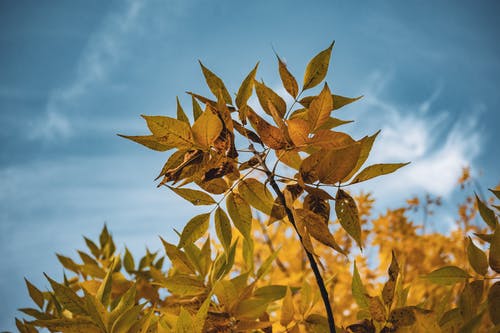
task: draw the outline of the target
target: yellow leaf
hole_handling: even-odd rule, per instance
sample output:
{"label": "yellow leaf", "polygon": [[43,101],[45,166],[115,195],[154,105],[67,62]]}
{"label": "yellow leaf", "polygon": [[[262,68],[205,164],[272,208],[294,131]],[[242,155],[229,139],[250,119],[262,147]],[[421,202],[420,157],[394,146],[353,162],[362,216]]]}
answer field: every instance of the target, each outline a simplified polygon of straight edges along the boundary
{"label": "yellow leaf", "polygon": [[489,265],[495,272],[500,273],[500,227],[497,226],[494,233],[492,237],[490,249],[489,254]]}
{"label": "yellow leaf", "polygon": [[211,91],[217,98],[219,94],[222,94],[223,99],[226,104],[232,104],[232,99],[223,82],[220,78],[204,66],[200,60],[200,64],[204,76],[208,86]]}
{"label": "yellow leaf", "polygon": [[472,239],[468,236],[467,248],[467,252],[468,260],[472,268],[479,274],[484,276],[487,272],[488,268],[488,260],[486,254],[473,243]]}
{"label": "yellow leaf", "polygon": [[325,184],[335,184],[339,182],[348,174],[349,174],[354,167],[359,157],[360,151],[360,147],[359,143],[355,143],[341,148],[326,151],[322,150],[316,154],[321,154],[321,157],[317,167],[317,174],[320,181]]}
{"label": "yellow leaf", "polygon": [[276,54],[279,64],[279,74],[282,82],[285,89],[292,97],[296,98],[298,94],[298,84],[295,78],[289,71],[286,65],[278,55]]}
{"label": "yellow leaf", "polygon": [[198,118],[203,112],[200,106],[196,100],[194,96],[191,96],[192,102],[192,111],[194,120],[196,121]]}
{"label": "yellow leaf", "polygon": [[256,298],[250,298],[245,300],[244,300],[237,305],[234,311],[234,316],[239,319],[257,319],[261,314],[265,312],[268,306],[268,302],[266,299]]}
{"label": "yellow leaf", "polygon": [[392,258],[391,263],[388,269],[389,280],[385,283],[382,292],[382,297],[384,304],[390,307],[394,298],[394,294],[396,287],[397,278],[399,274],[399,266],[395,256],[394,251],[392,251]]}
{"label": "yellow leaf", "polygon": [[248,203],[237,193],[230,192],[226,199],[226,207],[231,218],[235,226],[239,231],[246,239],[250,239],[251,235],[252,217],[251,209]]}
{"label": "yellow leaf", "polygon": [[208,311],[211,303],[211,295],[213,294],[209,294],[198,310],[194,318],[193,322],[195,331],[193,332],[196,333],[202,333],[207,316]]}
{"label": "yellow leaf", "polygon": [[314,238],[320,242],[330,247],[340,253],[346,255],[345,251],[338,245],[333,236],[330,232],[327,225],[323,219],[318,215],[306,209],[295,209],[295,215],[307,229],[308,233]]}
{"label": "yellow leaf", "polygon": [[354,122],[353,120],[343,120],[336,118],[332,117],[328,117],[330,118],[324,122],[318,129],[319,130],[324,130],[331,129],[336,127]]}
{"label": "yellow leaf", "polygon": [[181,307],[180,310],[176,325],[175,333],[191,333],[195,331],[195,328],[193,324],[193,320],[189,312],[183,307]]}
{"label": "yellow leaf", "polygon": [[314,136],[310,139],[309,143],[311,146],[318,147],[324,149],[334,149],[344,147],[355,143],[354,139],[350,136],[344,133],[328,130],[318,130]]}
{"label": "yellow leaf", "polygon": [[446,266],[435,270],[432,272],[424,276],[424,278],[434,283],[444,285],[449,285],[466,281],[470,276],[469,274],[460,268],[455,266]]}
{"label": "yellow leaf", "polygon": [[267,215],[270,215],[274,202],[274,198],[265,185],[261,183],[257,180],[253,178],[248,178],[241,181],[238,186],[238,191],[243,199],[249,204]]}
{"label": "yellow leaf", "polygon": [[311,102],[307,112],[307,119],[313,132],[321,126],[330,118],[330,114],[333,109],[333,102],[332,98],[331,93],[327,84],[325,83],[324,87],[318,96]]}
{"label": "yellow leaf", "polygon": [[362,248],[361,231],[361,227],[359,219],[358,211],[355,200],[347,193],[341,189],[339,189],[336,194],[335,209],[338,219],[341,225],[344,229],[356,242],[360,248]]}
{"label": "yellow leaf", "polygon": [[264,84],[254,80],[255,88],[258,99],[260,104],[262,108],[267,114],[272,115],[271,111],[268,103],[271,103],[277,110],[280,117],[283,118],[286,112],[286,102],[275,92]]}
{"label": "yellow leaf", "polygon": [[185,273],[195,273],[195,269],[185,253],[180,250],[179,248],[174,245],[169,243],[160,237],[164,247],[166,253],[171,263],[173,268],[174,268],[180,272]]}
{"label": "yellow leaf", "polygon": [[494,212],[487,205],[483,203],[483,201],[475,194],[477,206],[482,219],[485,222],[493,229],[497,228],[498,222]]}
{"label": "yellow leaf", "polygon": [[296,119],[291,119],[287,121],[288,128],[288,132],[292,141],[295,146],[300,147],[305,145],[308,143],[310,130],[309,124],[306,120],[298,118],[294,118]]}
{"label": "yellow leaf", "polygon": [[215,212],[214,218],[215,220],[215,228],[217,236],[221,242],[226,252],[228,252],[231,244],[232,238],[232,230],[231,225],[229,219],[226,214],[225,211],[218,207]]}
{"label": "yellow leaf", "polygon": [[360,154],[357,162],[355,167],[347,176],[342,179],[342,183],[346,182],[347,181],[353,177],[356,172],[360,169],[367,159],[368,157],[374,142],[376,138],[380,132],[380,130],[373,135],[371,136],[366,136],[362,138],[359,142],[361,146],[360,150]]}
{"label": "yellow leaf", "polygon": [[[196,295],[200,294],[204,292],[206,288],[203,283],[197,278],[190,275],[181,274],[177,274],[172,276],[167,277],[159,281],[159,283],[170,291],[171,293],[182,296],[192,295]],[[155,270],[153,267],[149,269]]]}
{"label": "yellow leaf", "polygon": [[362,170],[350,183],[351,184],[359,183],[382,175],[389,174],[395,171],[404,166],[408,165],[410,162],[405,163],[385,164],[377,164],[371,165]]}
{"label": "yellow leaf", "polygon": [[107,331],[109,316],[107,310],[101,302],[93,295],[88,293],[84,293],[84,298],[86,302],[86,306],[90,316],[95,324],[97,324],[103,331]]}
{"label": "yellow leaf", "polygon": [[194,217],[188,222],[184,228],[180,237],[179,243],[178,247],[181,248],[193,243],[197,240],[204,235],[208,228],[209,224],[210,217],[210,213],[204,213],[206,214],[201,214]]}
{"label": "yellow leaf", "polygon": [[279,160],[286,165],[296,170],[299,170],[302,162],[302,160],[298,152],[294,151],[275,151],[276,154]]}
{"label": "yellow leaf", "polygon": [[294,318],[294,307],[292,295],[290,288],[289,287],[286,289],[286,293],[282,303],[280,320],[280,324],[285,327],[287,327]]}
{"label": "yellow leaf", "polygon": [[41,308],[43,308],[44,302],[44,297],[42,292],[25,278],[25,283],[26,283],[29,294],[33,301]]}
{"label": "yellow leaf", "polygon": [[[353,98],[346,97],[338,95],[332,94],[333,104],[333,110],[336,110],[346,105],[358,100],[362,98],[364,96],[360,96]],[[298,102],[302,105],[307,108],[309,107],[311,102],[317,97],[315,96],[307,96],[303,98]]]}
{"label": "yellow leaf", "polygon": [[369,303],[368,305],[367,293],[365,289],[357,268],[356,263],[354,260],[353,270],[352,285],[351,284],[353,298],[354,298],[356,302],[361,309],[368,309]]}
{"label": "yellow leaf", "polygon": [[111,296],[111,290],[113,281],[112,280],[112,275],[119,259],[113,259],[111,266],[109,267],[107,272],[100,286],[97,291],[96,296],[96,297],[100,302],[106,306],[109,304]]}
{"label": "yellow leaf", "polygon": [[117,318],[130,309],[135,305],[136,299],[137,289],[136,291],[136,286],[135,284],[125,292],[121,297],[119,302],[111,312],[109,316],[109,323],[114,324]]}
{"label": "yellow leaf", "polygon": [[330,46],[326,49],[322,51],[312,58],[308,64],[305,71],[303,83],[303,90],[307,89],[312,88],[320,83],[325,77],[327,73],[330,59],[331,53],[334,43],[333,41]]}
{"label": "yellow leaf", "polygon": [[202,191],[185,188],[177,188],[169,186],[168,186],[170,189],[183,198],[188,201],[197,206],[200,205],[211,205],[216,203],[214,199],[209,195]]}
{"label": "yellow leaf", "polygon": [[51,286],[54,291],[55,296],[61,305],[66,309],[76,315],[88,315],[85,305],[80,297],[69,287],[65,285],[57,283],[55,280],[51,279],[48,275],[44,274]]}
{"label": "yellow leaf", "polygon": [[207,108],[198,118],[195,122],[192,127],[192,131],[194,138],[195,142],[202,147],[209,148],[219,136],[223,128],[222,122],[221,121],[215,112],[211,107],[207,107]]}
{"label": "yellow leaf", "polygon": [[[236,106],[240,109],[244,106],[245,106],[252,93],[253,86],[256,73],[259,63],[258,62],[249,74],[248,74],[242,83],[238,91],[236,98]],[[244,123],[245,123],[244,118],[243,120],[240,114],[240,120]]]}
{"label": "yellow leaf", "polygon": [[253,128],[256,130],[262,142],[271,148],[277,150],[283,149],[287,147],[287,142],[283,134],[280,129],[270,124],[258,115],[252,110],[249,107],[247,110],[247,115]]}
{"label": "yellow leaf", "polygon": [[189,124],[189,120],[183,109],[181,105],[178,97],[176,97],[177,109],[177,119],[186,123]]}
{"label": "yellow leaf", "polygon": [[165,145],[174,146],[178,148],[189,148],[193,146],[193,136],[189,125],[182,121],[173,118],[162,116],[151,116],[141,115],[146,120],[148,127],[154,136],[161,139]]}
{"label": "yellow leaf", "polygon": [[169,144],[166,139],[155,137],[154,135],[140,136],[130,136],[119,134],[117,135],[124,138],[125,138],[140,144],[150,149],[157,151],[166,151],[171,149],[175,147],[175,145]]}

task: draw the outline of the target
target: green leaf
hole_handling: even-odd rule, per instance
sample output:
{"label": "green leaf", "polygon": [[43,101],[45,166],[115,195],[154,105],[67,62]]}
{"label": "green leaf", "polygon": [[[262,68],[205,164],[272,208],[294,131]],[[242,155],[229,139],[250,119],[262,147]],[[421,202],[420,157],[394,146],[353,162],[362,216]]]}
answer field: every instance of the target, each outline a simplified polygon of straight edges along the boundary
{"label": "green leaf", "polygon": [[211,205],[216,203],[214,199],[211,196],[204,192],[197,190],[190,189],[186,188],[177,188],[169,186],[168,186],[170,189],[183,198],[191,203],[196,206],[201,205]]}
{"label": "green leaf", "polygon": [[48,275],[44,274],[47,279],[51,285],[51,286],[54,291],[55,296],[59,302],[64,308],[73,313],[77,315],[87,315],[88,313],[85,305],[82,300],[71,288],[59,283],[49,277]]}
{"label": "green leaf", "polygon": [[239,231],[246,239],[250,239],[251,235],[252,217],[251,209],[248,203],[237,193],[231,192],[226,199],[226,207],[230,217],[233,222],[235,226]]}
{"label": "green leaf", "polygon": [[177,109],[177,119],[186,123],[189,124],[189,120],[183,109],[181,105],[178,97],[176,97]]}
{"label": "green leaf", "polygon": [[467,252],[468,260],[472,268],[479,274],[484,276],[487,272],[488,268],[488,260],[486,254],[479,248],[475,245],[470,237],[468,237],[467,248]]}
{"label": "green leaf", "polygon": [[303,83],[303,90],[315,87],[317,85],[324,79],[327,73],[332,50],[334,43],[333,41],[330,46],[326,49],[322,51],[312,58],[308,64],[305,71]]}
{"label": "green leaf", "polygon": [[185,247],[188,244],[192,244],[197,240],[204,235],[208,228],[209,224],[210,217],[210,213],[204,213],[206,214],[201,214],[194,217],[187,223],[182,232],[179,243],[178,247],[181,248]]}
{"label": "green leaf", "polygon": [[314,132],[326,122],[330,118],[330,114],[333,109],[333,102],[330,90],[326,83],[318,96],[314,99],[312,101],[307,112],[307,119],[310,125],[311,132]]}
{"label": "green leaf", "polygon": [[215,96],[219,96],[221,94],[226,104],[232,104],[232,99],[223,82],[220,78],[208,69],[199,61],[204,76],[206,80],[208,86],[211,91]]}
{"label": "green leaf", "polygon": [[371,165],[362,170],[350,183],[351,184],[359,183],[378,176],[392,173],[400,168],[409,164],[410,162],[405,163],[385,164],[377,164]]}
{"label": "green leaf", "polygon": [[500,273],[500,227],[497,226],[494,233],[492,237],[490,249],[489,254],[489,265],[495,272]]}
{"label": "green leaf", "polygon": [[291,323],[294,318],[294,307],[292,295],[290,288],[289,287],[286,289],[286,293],[282,303],[280,320],[280,324],[285,327],[286,327]]}
{"label": "green leaf", "polygon": [[498,222],[496,218],[495,213],[485,204],[481,201],[479,197],[475,194],[477,204],[479,211],[480,214],[484,222],[485,222],[494,230],[497,226]]}
{"label": "green leaf", "polygon": [[119,134],[117,135],[124,138],[125,138],[140,144],[150,149],[157,151],[161,151],[161,152],[169,150],[175,147],[175,145],[171,144],[166,140],[161,138],[159,138],[153,135],[139,136],[130,136]]}
{"label": "green leaf", "polygon": [[193,136],[189,124],[176,119],[164,116],[151,116],[141,115],[146,120],[148,127],[154,136],[161,139],[161,142],[169,146],[174,146],[178,148],[189,148],[193,146]]}
{"label": "green leaf", "polygon": [[289,71],[286,64],[282,60],[276,53],[277,60],[278,58],[279,68],[279,74],[282,82],[285,89],[292,97],[296,98],[298,94],[299,91],[298,84],[295,78]]}
{"label": "green leaf", "polygon": [[202,147],[209,149],[208,148],[213,145],[214,141],[218,138],[223,128],[223,124],[217,115],[215,110],[208,106],[207,108],[198,118],[194,123],[192,127],[192,130],[195,142]]}
{"label": "green leaf", "polygon": [[[236,100],[236,106],[240,109],[244,107],[247,103],[248,99],[251,97],[255,78],[256,72],[258,68],[259,63],[258,62],[255,66],[243,81],[237,93]],[[240,120],[244,123],[245,123],[244,118],[243,120],[240,114]]]}
{"label": "green leaf", "polygon": [[228,252],[231,244],[232,238],[232,230],[230,222],[225,211],[218,207],[215,212],[214,218],[215,220],[215,228],[217,236],[221,242],[226,252]]}
{"label": "green leaf", "polygon": [[446,266],[438,269],[426,275],[424,278],[435,284],[450,285],[466,281],[467,279],[471,277],[469,274],[460,268],[455,266]]}
{"label": "green leaf", "polygon": [[335,209],[338,219],[341,225],[344,229],[356,242],[362,250],[361,228],[358,211],[355,200],[346,192],[341,189],[339,189],[336,194]]}
{"label": "green leaf", "polygon": [[272,115],[271,109],[269,107],[269,103],[274,106],[278,113],[281,118],[283,118],[286,112],[286,102],[275,92],[264,84],[259,82],[255,80],[254,83],[257,96],[260,104],[262,108],[268,115]]}
{"label": "green leaf", "polygon": [[38,306],[38,307],[42,309],[44,304],[44,297],[42,292],[30,282],[25,278],[25,282],[27,286],[28,292],[31,298]]}
{"label": "green leaf", "polygon": [[255,208],[268,215],[270,214],[274,203],[274,198],[265,185],[261,183],[257,180],[253,178],[247,178],[239,183],[238,187],[238,191],[243,199],[249,204]]}
{"label": "green leaf", "polygon": [[353,270],[352,287],[352,294],[356,302],[361,309],[368,309],[368,305],[369,307],[367,296],[366,298],[367,293],[365,289],[357,268],[356,263],[354,260]]}

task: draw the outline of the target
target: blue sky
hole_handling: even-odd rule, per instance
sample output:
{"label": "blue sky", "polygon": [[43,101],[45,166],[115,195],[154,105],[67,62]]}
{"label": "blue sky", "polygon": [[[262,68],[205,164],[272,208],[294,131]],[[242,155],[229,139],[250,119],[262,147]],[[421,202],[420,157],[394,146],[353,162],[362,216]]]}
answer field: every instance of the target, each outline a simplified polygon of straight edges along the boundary
{"label": "blue sky", "polygon": [[[483,187],[494,186],[499,181],[498,167],[500,59],[498,4],[494,1],[364,1],[191,1],[46,1],[43,6],[37,1],[0,1],[0,249],[2,254],[0,269],[0,299],[8,300],[0,304],[0,330],[13,328],[14,309],[30,305],[22,277],[27,277],[40,287],[46,287],[42,272],[61,278],[62,271],[56,261],[55,252],[74,255],[75,247],[83,247],[82,235],[95,237],[106,220],[121,250],[126,243],[135,254],[142,254],[146,246],[159,249],[158,235],[173,239],[172,228],[180,228],[196,209],[163,189],[156,189],[153,180],[167,156],[150,151],[117,137],[115,133],[144,134],[146,128],[138,114],[175,114],[175,98],[178,94],[188,109],[191,101],[183,93],[187,90],[208,94],[197,63],[198,59],[222,77],[233,93],[257,61],[261,61],[258,77],[278,89],[277,66],[272,47],[286,60],[291,71],[300,79],[308,59],[336,39],[328,82],[336,93],[349,96],[365,95],[362,100],[339,112],[339,117],[358,121],[344,128],[356,138],[383,129],[370,161],[412,161],[411,165],[395,175],[356,188],[374,191],[381,207],[396,204],[409,195],[430,192],[452,203],[457,194],[453,190],[462,166],[471,165]],[[443,223],[450,223],[452,216],[445,216]]]}

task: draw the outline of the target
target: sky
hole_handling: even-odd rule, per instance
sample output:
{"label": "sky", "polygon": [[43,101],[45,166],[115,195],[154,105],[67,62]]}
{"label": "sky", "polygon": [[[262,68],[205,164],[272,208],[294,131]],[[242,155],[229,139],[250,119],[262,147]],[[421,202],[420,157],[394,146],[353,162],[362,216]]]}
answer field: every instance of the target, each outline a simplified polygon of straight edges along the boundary
{"label": "sky", "polygon": [[[127,245],[135,255],[143,255],[145,248],[160,249],[159,235],[174,241],[173,228],[181,229],[191,215],[207,210],[193,207],[165,189],[157,189],[153,180],[169,155],[148,150],[118,137],[116,133],[133,135],[146,134],[147,129],[139,114],[174,115],[176,95],[190,110],[190,98],[183,93],[188,90],[209,95],[198,64],[198,59],[223,78],[230,91],[236,92],[245,75],[260,61],[258,76],[273,88],[281,89],[273,47],[300,81],[309,58],[335,41],[328,81],[334,93],[347,96],[365,95],[363,99],[339,111],[338,118],[356,120],[344,129],[357,139],[382,129],[369,162],[413,162],[396,174],[356,187],[354,191],[373,191],[380,208],[396,205],[412,195],[433,194],[450,203],[457,198],[456,183],[463,167],[470,165],[482,189],[495,186],[499,180],[498,170],[500,58],[498,3],[494,1],[310,1],[280,0],[258,1],[155,0],[101,1],[53,1],[42,4],[34,1],[0,1],[0,253],[0,300],[0,330],[13,330],[17,308],[31,306],[22,278],[27,278],[42,289],[47,287],[43,272],[60,279],[63,275],[54,253],[76,256],[75,248],[84,248],[82,234],[94,239],[106,222],[121,250]],[[453,216],[443,216],[444,223],[451,223]]]}

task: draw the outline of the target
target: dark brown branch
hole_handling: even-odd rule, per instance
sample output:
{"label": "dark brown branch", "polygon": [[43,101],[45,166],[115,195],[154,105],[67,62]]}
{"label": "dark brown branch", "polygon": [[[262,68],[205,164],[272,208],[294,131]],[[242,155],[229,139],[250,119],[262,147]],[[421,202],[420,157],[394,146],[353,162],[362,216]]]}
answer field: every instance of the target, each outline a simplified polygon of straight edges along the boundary
{"label": "dark brown branch", "polygon": [[[293,214],[290,208],[286,205],[286,201],[283,193],[276,182],[273,174],[256,151],[255,153],[260,160],[261,165],[268,179],[269,183],[276,194],[280,202],[283,206],[286,214],[290,222],[296,231],[302,246],[305,251],[316,280],[325,308],[329,325],[329,329],[330,333],[336,333],[335,322],[329,298],[328,292],[318,266],[314,257],[305,247],[303,243],[302,237],[298,231]],[[249,149],[253,149],[252,145]]]}

